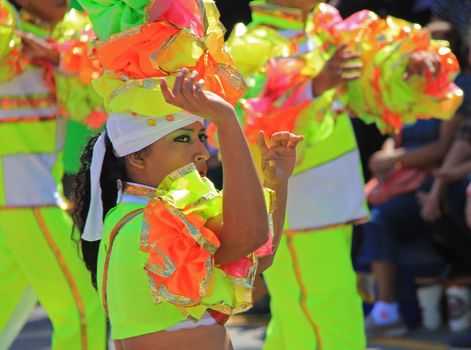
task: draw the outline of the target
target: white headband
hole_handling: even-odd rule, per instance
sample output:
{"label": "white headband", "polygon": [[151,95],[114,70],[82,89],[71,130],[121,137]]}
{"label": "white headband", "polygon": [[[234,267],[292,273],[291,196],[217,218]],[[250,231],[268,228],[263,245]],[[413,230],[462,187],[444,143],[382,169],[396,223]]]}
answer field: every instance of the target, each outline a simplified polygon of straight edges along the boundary
{"label": "white headband", "polygon": [[107,131],[102,133],[97,140],[93,148],[93,152],[90,170],[91,193],[90,198],[90,205],[81,239],[88,241],[96,241],[102,239],[103,225],[103,205],[101,197],[102,193],[100,182],[101,175],[106,149],[105,139],[107,134],[111,141],[115,152],[118,157],[122,157],[130,154],[139,151],[172,132],[196,122],[205,123],[203,118],[182,111],[181,113],[170,115],[166,117],[157,117],[133,116],[129,114],[110,114],[106,126]]}

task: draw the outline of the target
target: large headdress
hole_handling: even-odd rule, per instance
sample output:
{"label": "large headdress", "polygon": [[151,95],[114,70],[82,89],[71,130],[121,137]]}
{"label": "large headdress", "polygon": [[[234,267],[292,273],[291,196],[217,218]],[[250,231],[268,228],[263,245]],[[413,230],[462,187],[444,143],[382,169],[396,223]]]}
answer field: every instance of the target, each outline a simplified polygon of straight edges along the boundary
{"label": "large headdress", "polygon": [[[123,156],[137,151],[151,144],[167,134],[201,119],[182,112],[179,108],[166,102],[160,90],[159,80],[163,78],[167,80],[169,86],[173,86],[176,75],[184,68],[197,72],[196,80],[205,79],[204,89],[216,93],[233,104],[242,96],[246,89],[245,81],[235,69],[231,58],[224,50],[224,28],[219,21],[219,13],[213,0],[80,0],[81,4],[88,12],[98,39],[95,44],[94,54],[101,64],[104,71],[102,76],[94,81],[94,87],[103,98],[105,107],[110,114],[107,124],[107,133],[118,156]],[[100,177],[105,150],[104,133],[95,144],[91,169],[92,189],[90,210],[84,230],[83,239],[94,241],[101,238],[103,211],[101,201]]]}
{"label": "large headdress", "polygon": [[214,92],[233,104],[246,91],[245,82],[234,68],[232,58],[224,51],[224,37],[225,29],[219,21],[219,13],[213,0],[80,0],[93,22],[95,32],[99,39],[95,46],[95,55],[101,63],[104,70],[103,76],[95,82],[95,87],[100,95],[105,99],[105,105],[110,112],[131,112],[148,116],[164,115],[177,112],[178,108],[166,103],[161,93],[158,82],[160,77],[165,77],[172,86],[176,74],[184,67],[198,72],[197,80],[205,79],[205,89]]}

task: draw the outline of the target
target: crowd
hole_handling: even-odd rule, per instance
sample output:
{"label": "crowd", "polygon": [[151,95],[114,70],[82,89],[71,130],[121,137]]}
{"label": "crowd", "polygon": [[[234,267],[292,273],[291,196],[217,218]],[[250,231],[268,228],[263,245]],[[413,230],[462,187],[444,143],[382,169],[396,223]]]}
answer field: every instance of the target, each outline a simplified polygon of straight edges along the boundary
{"label": "crowd", "polygon": [[[401,336],[417,326],[434,331],[447,324],[452,331],[466,333],[449,342],[450,349],[471,349],[471,105],[470,4],[462,0],[368,1],[261,0],[241,2],[198,0],[77,0],[0,0],[0,306],[0,349],[8,349],[38,301],[44,307],[53,325],[52,349],[106,349],[106,318],[116,349],[233,349],[224,325],[230,317],[266,301],[252,300],[252,293],[266,287],[270,300],[270,319],[263,349],[365,350],[367,337]],[[218,7],[229,30],[226,34],[219,22]]]}

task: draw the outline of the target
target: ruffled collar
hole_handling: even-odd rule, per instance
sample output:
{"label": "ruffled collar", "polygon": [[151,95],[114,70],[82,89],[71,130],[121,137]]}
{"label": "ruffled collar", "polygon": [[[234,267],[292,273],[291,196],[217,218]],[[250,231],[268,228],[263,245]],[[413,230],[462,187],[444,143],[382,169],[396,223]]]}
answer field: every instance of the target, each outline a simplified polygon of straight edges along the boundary
{"label": "ruffled collar", "polygon": [[215,188],[212,182],[205,177],[201,177],[195,165],[191,163],[179,169],[178,169],[166,176],[157,188],[130,182],[125,182],[122,187],[122,193],[119,198],[118,202],[126,203],[141,204],[146,205],[152,198],[157,197],[162,201],[186,214],[193,212],[197,212],[204,217],[213,216],[219,214],[222,210],[222,204],[221,195]]}
{"label": "ruffled collar", "polygon": [[269,3],[265,1],[261,1],[257,0],[250,3],[250,5],[252,12],[252,19],[254,24],[266,25],[277,29],[296,30],[302,30],[305,28],[305,24],[303,20],[302,12],[300,9],[296,8],[287,7]]}

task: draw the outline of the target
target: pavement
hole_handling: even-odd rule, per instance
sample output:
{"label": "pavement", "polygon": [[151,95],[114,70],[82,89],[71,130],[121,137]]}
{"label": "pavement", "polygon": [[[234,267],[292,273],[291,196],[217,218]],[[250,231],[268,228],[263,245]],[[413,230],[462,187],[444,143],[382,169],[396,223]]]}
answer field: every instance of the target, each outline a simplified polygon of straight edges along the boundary
{"label": "pavement", "polygon": [[[446,350],[445,341],[456,334],[451,333],[445,329],[432,332],[420,330],[413,331],[409,333],[404,337],[398,338],[391,338],[375,339],[371,341],[367,350]],[[38,306],[33,311],[27,323],[10,349],[11,350],[49,350],[52,328],[50,323],[43,309]],[[235,350],[261,350],[267,323],[267,318],[257,318],[241,316],[236,316],[231,319],[228,326]],[[114,348],[110,346],[110,350]]]}

